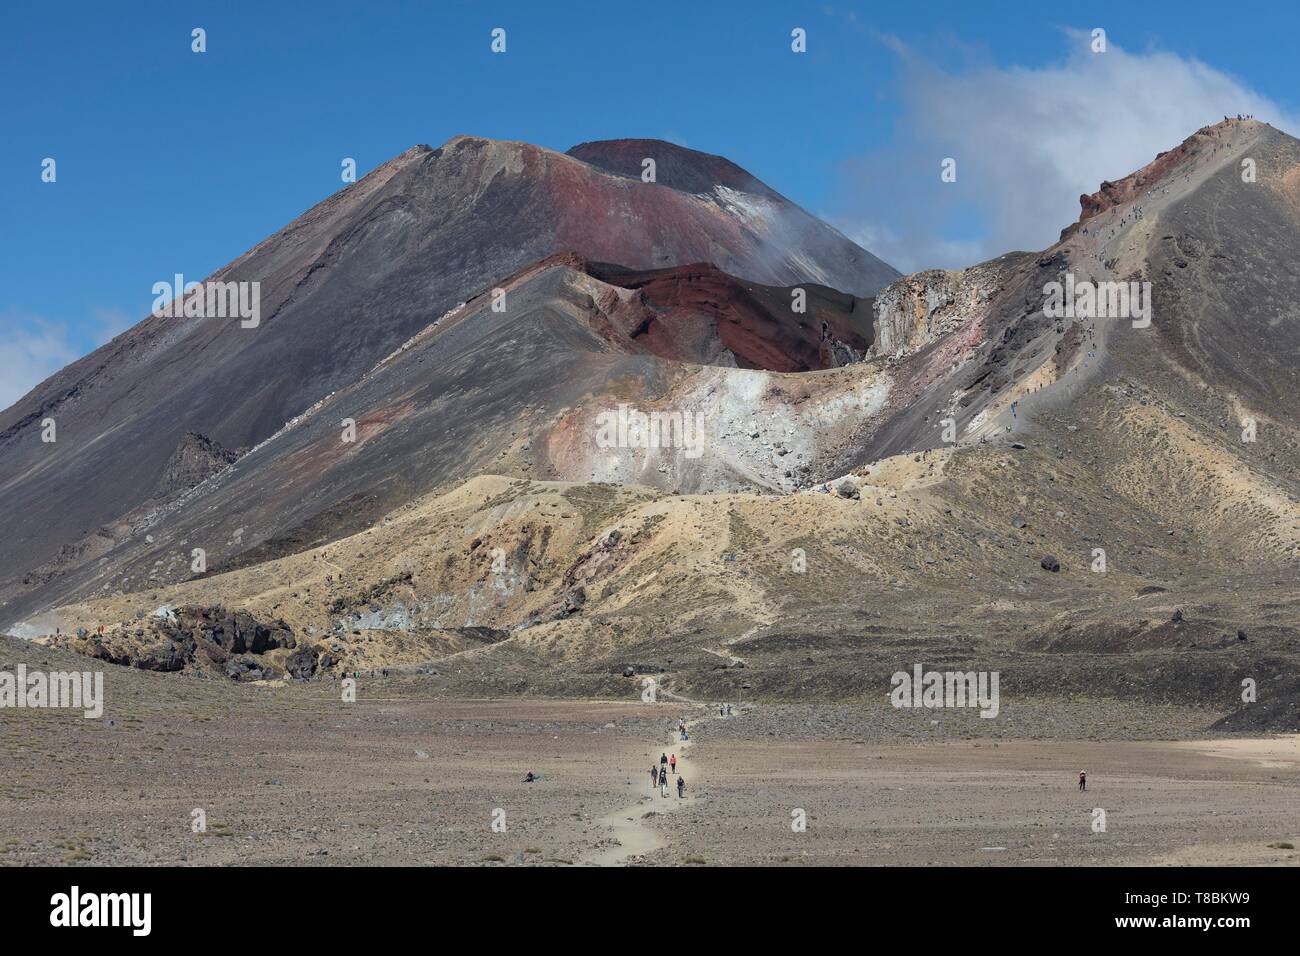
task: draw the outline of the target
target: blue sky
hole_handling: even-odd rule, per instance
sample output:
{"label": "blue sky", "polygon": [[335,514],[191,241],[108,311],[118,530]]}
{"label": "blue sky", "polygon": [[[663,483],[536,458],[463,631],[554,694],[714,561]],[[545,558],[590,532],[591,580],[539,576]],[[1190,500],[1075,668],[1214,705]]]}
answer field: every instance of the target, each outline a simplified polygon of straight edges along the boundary
{"label": "blue sky", "polygon": [[[1078,193],[1130,171],[1223,113],[1250,110],[1292,132],[1297,4],[1227,9],[1220,3],[901,3],[693,2],[447,2],[10,4],[0,25],[0,210],[5,226],[0,244],[0,406],[148,313],[153,283],[179,272],[199,280],[340,187],[339,161],[355,156],[360,175],[414,143],[438,144],[459,133],[524,140],[561,150],[586,139],[653,136],[725,155],[901,268],[965,265],[1015,246],[1041,248],[1075,216]],[[959,182],[942,190],[937,165],[947,155],[959,159]],[[1088,30],[1106,28],[1110,50],[1101,58],[1088,51]],[[789,50],[794,26],[808,30],[808,54]],[[493,27],[507,29],[506,55],[488,50]],[[190,31],[207,30],[207,53],[192,53]],[[43,158],[57,160],[57,182],[40,181]]]}

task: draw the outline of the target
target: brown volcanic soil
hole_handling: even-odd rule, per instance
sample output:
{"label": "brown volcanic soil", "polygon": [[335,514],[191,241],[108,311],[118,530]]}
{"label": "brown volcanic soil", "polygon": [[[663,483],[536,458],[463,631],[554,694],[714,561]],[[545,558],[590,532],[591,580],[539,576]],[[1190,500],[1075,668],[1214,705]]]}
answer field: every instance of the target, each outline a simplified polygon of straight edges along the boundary
{"label": "brown volcanic soil", "polygon": [[[628,764],[637,741],[656,732],[644,705],[612,702],[536,704],[437,701],[362,679],[356,704],[342,704],[337,684],[276,690],[107,668],[105,720],[89,720],[65,711],[3,710],[0,725],[5,772],[0,783],[0,865],[203,865],[526,864],[569,865],[605,838],[594,822],[618,802],[622,780],[610,770]],[[72,659],[0,644],[0,662],[8,669],[18,660],[47,670],[83,666]],[[207,813],[207,833],[191,832],[191,811],[198,807]],[[490,829],[495,809],[505,809],[506,832]],[[530,786],[520,782],[529,768],[545,779]]]}
{"label": "brown volcanic soil", "polygon": [[[161,658],[176,636],[160,632],[153,609],[208,604],[246,608],[261,622],[281,620],[332,673],[402,666],[436,671],[449,695],[610,696],[625,688],[624,667],[671,680],[676,690],[699,699],[747,694],[760,699],[875,700],[889,688],[889,675],[914,664],[1002,672],[1006,721],[1021,735],[1041,734],[1016,718],[1016,701],[1073,698],[1192,708],[1203,730],[1233,714],[1234,727],[1293,731],[1299,728],[1297,596],[1289,563],[1262,541],[1228,561],[1232,526],[1191,525],[1166,535],[1141,508],[1118,510],[1101,489],[1084,498],[1058,465],[1027,449],[885,460],[858,478],[857,500],[815,491],[796,496],[670,495],[641,488],[483,479],[395,514],[366,532],[299,555],[166,588],[72,605],[58,611],[59,643],[95,653],[94,640],[65,636],[79,627],[94,632],[103,623],[114,656],[135,645],[140,662]],[[1097,544],[1109,550],[1111,568],[1103,575],[1088,571]],[[1260,703],[1243,707],[1239,695],[1245,677],[1257,681]],[[1064,570],[1054,575],[1039,566],[1043,554],[1058,555]],[[275,650],[257,662],[284,668],[286,652]],[[460,629],[484,627],[506,632],[489,640]],[[1120,736],[1137,733],[1131,720],[1106,732]],[[795,549],[802,552],[807,572],[791,572]]]}
{"label": "brown volcanic soil", "polygon": [[[619,701],[448,701],[433,678],[361,678],[356,703],[342,703],[336,682],[261,688],[108,667],[104,721],[49,709],[0,711],[0,745],[7,769],[0,782],[0,865],[428,865],[578,865],[587,862],[669,864],[1077,865],[1174,862],[1296,865],[1296,836],[1299,739],[1119,742],[963,739],[981,720],[960,729],[931,723],[932,712],[888,711],[890,722],[915,724],[916,742],[881,742],[874,730],[882,713],[864,707],[741,705],[731,721],[684,701],[642,704],[633,688]],[[686,800],[647,795],[646,768],[662,752],[677,752],[676,717],[690,718],[692,740],[679,768],[688,785]],[[1151,737],[1186,735],[1189,715],[1156,707],[1128,712],[1123,705],[1092,708],[1097,722],[1139,721]],[[0,664],[10,670],[18,660],[45,670],[81,668],[85,660],[7,640],[0,644]],[[794,808],[807,811],[807,832],[789,830]],[[1090,792],[1079,795],[1073,781],[1078,769],[1089,770]],[[1095,806],[1107,812],[1106,833],[1090,830]],[[191,832],[192,810],[206,811],[207,832]],[[506,832],[490,829],[495,810],[505,811]],[[522,784],[529,768],[544,779]]]}
{"label": "brown volcanic soil", "polygon": [[[811,714],[759,708],[725,726],[726,739],[713,741],[714,721],[698,729],[693,758],[703,782],[680,810],[657,826],[668,844],[647,858],[652,865],[679,865],[688,862],[728,865],[887,865],[1052,866],[1164,864],[1300,865],[1300,853],[1269,844],[1296,844],[1300,773],[1300,737],[1227,742],[1228,751],[1217,743],[961,741],[882,745],[855,740],[853,731],[835,740]],[[788,728],[802,719],[816,729],[809,739],[789,739]],[[794,833],[791,813],[798,808],[806,812],[807,830]],[[1106,832],[1092,832],[1095,808],[1106,811]],[[1089,791],[1080,794],[1074,782],[1080,769],[1088,770]]]}

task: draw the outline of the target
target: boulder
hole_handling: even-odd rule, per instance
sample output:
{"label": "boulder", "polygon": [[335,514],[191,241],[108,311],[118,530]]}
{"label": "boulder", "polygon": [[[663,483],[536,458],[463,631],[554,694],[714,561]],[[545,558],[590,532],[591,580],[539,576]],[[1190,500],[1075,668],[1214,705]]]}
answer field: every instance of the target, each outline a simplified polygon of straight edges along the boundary
{"label": "boulder", "polygon": [[296,679],[305,680],[315,675],[318,665],[318,654],[315,648],[305,646],[298,649],[286,659],[285,666],[287,672]]}

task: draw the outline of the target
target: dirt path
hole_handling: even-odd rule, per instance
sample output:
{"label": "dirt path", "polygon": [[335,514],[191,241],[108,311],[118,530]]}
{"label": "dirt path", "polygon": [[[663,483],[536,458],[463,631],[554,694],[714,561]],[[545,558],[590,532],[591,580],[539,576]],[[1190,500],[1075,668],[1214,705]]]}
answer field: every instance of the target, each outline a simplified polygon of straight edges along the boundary
{"label": "dirt path", "polygon": [[715,656],[727,662],[728,666],[734,666],[739,663],[744,666],[748,666],[748,662],[723,650],[704,647],[699,648],[704,652]]}
{"label": "dirt path", "polygon": [[[669,797],[663,798],[658,786],[650,788],[648,766],[643,767],[639,775],[634,775],[628,791],[636,795],[635,802],[600,819],[598,823],[617,843],[599,849],[583,859],[582,863],[595,866],[617,866],[626,864],[632,858],[650,853],[666,845],[663,835],[648,823],[647,814],[661,815],[673,813],[686,802],[692,800],[702,778],[701,768],[692,750],[694,739],[681,740],[675,725],[660,752],[677,756],[677,772],[669,774]],[[703,705],[660,690],[663,696],[695,709]],[[681,800],[677,796],[675,781],[679,774],[686,782],[686,794]],[[693,727],[712,715],[708,714],[686,720],[688,738]],[[660,754],[652,753],[648,756],[657,766]]]}

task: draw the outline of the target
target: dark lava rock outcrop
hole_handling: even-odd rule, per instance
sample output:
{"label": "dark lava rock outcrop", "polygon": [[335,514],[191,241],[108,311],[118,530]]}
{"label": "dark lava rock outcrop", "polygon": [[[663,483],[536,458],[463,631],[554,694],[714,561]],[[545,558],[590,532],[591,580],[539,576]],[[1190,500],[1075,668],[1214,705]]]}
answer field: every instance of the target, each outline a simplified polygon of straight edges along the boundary
{"label": "dark lava rock outcrop", "polygon": [[[217,605],[205,606],[162,607],[134,621],[122,623],[97,634],[80,629],[77,634],[55,637],[49,645],[71,650],[111,663],[159,672],[209,668],[234,679],[252,680],[282,676],[286,669],[272,661],[271,651],[296,648],[297,642],[290,628],[280,619],[260,620],[245,610],[232,610]],[[295,667],[305,671],[305,654]],[[312,653],[310,673],[314,673],[316,658]]]}
{"label": "dark lava rock outcrop", "polygon": [[155,491],[155,497],[165,498],[177,492],[184,491],[194,487],[237,460],[239,454],[224,448],[204,435],[194,432],[187,432],[168,461]]}

